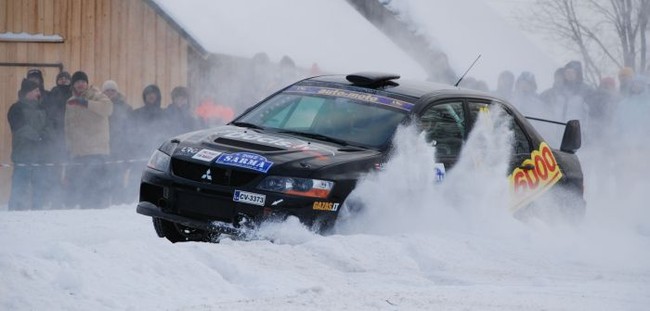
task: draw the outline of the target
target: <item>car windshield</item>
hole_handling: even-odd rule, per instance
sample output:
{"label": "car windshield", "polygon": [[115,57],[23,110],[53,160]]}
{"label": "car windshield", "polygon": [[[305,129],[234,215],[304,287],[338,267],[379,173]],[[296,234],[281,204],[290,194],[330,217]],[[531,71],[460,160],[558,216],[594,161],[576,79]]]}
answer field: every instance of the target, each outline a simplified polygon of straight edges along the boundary
{"label": "car windshield", "polygon": [[380,148],[388,143],[399,123],[403,121],[413,104],[401,100],[380,95],[329,87],[295,85],[274,96],[239,118],[232,124],[242,123],[280,132],[284,132],[345,145],[359,146],[373,148]]}

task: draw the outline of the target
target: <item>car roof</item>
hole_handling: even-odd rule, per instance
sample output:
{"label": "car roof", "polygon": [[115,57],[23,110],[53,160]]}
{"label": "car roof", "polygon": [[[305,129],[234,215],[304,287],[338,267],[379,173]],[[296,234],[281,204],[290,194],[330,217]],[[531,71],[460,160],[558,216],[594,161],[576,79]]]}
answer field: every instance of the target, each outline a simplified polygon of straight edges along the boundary
{"label": "car roof", "polygon": [[[497,100],[501,102],[507,102],[489,93],[488,93],[441,83],[404,79],[399,78],[400,75],[369,72],[364,72],[347,75],[331,75],[319,76],[306,79],[305,81],[315,81],[336,84],[353,87],[359,87],[371,89],[378,89],[384,92],[410,97],[419,100],[424,98],[445,97],[471,97]],[[350,81],[349,77],[354,75],[377,80],[381,83],[375,84],[363,85],[363,83],[355,83]]]}

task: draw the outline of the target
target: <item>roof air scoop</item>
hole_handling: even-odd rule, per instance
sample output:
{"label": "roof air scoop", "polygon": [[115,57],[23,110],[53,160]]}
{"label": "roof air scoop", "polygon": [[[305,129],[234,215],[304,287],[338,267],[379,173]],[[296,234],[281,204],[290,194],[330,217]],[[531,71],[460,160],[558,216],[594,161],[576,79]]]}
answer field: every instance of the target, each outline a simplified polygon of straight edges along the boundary
{"label": "roof air scoop", "polygon": [[397,85],[393,80],[399,79],[400,75],[388,73],[374,72],[360,72],[347,75],[346,79],[355,85],[359,86],[370,87],[376,87],[386,85]]}

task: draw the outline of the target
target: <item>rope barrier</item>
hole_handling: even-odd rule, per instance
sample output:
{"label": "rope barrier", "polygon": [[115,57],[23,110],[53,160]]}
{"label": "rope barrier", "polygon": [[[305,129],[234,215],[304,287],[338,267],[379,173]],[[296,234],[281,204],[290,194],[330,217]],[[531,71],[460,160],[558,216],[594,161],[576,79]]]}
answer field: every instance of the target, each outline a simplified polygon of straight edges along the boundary
{"label": "rope barrier", "polygon": [[149,159],[130,159],[128,160],[119,160],[105,161],[101,163],[85,163],[73,162],[51,163],[15,163],[11,164],[5,163],[0,163],[0,168],[23,167],[55,167],[62,166],[60,167],[71,166],[96,165],[105,164],[119,164],[132,163],[147,162]]}

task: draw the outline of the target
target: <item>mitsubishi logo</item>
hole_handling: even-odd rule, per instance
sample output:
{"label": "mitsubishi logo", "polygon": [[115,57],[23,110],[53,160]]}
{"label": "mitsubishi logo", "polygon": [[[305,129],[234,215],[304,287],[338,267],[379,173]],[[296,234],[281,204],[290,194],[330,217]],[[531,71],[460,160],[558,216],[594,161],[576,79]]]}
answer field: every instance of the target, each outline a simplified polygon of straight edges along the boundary
{"label": "mitsubishi logo", "polygon": [[212,181],[211,171],[210,169],[206,169],[208,170],[202,175],[201,179],[205,180]]}

